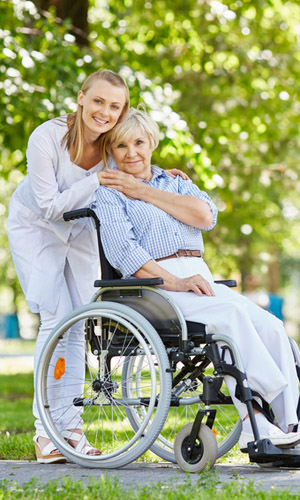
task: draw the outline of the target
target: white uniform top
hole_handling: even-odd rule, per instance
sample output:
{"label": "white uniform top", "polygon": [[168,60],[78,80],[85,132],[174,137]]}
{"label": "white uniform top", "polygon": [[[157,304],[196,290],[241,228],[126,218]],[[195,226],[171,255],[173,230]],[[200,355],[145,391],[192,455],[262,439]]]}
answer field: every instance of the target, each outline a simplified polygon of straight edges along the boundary
{"label": "white uniform top", "polygon": [[88,206],[95,200],[95,191],[99,185],[96,172],[102,168],[102,161],[88,171],[71,162],[67,149],[61,146],[61,141],[67,130],[66,116],[61,119],[50,120],[37,127],[29,138],[27,153],[27,176],[21,181],[12,197],[10,204],[7,230],[15,268],[31,312],[39,312],[41,306],[50,312],[55,313],[59,300],[65,264],[67,259],[77,283],[79,295],[83,303],[88,302],[93,290],[93,282],[97,277],[98,255],[95,231],[91,219],[81,219],[70,222],[63,221],[63,212]]}

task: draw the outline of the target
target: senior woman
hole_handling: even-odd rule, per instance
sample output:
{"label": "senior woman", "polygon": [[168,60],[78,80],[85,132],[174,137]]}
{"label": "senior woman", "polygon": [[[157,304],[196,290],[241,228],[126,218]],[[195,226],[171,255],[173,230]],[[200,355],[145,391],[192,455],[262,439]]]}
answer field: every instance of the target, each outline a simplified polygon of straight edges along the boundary
{"label": "senior woman", "polygon": [[[209,196],[189,180],[168,177],[161,168],[151,165],[151,153],[158,146],[159,131],[157,126],[147,114],[132,108],[124,120],[107,134],[104,146],[115,162],[117,169],[111,168],[102,173],[100,186],[96,192],[96,211],[101,223],[101,235],[104,251],[109,262],[126,278],[133,276],[140,278],[162,277],[165,283],[161,285],[179,306],[187,320],[205,323],[207,333],[225,333],[231,336],[238,346],[250,388],[260,394],[271,406],[277,421],[277,426],[271,424],[260,411],[256,416],[261,438],[269,438],[273,444],[283,448],[295,446],[300,440],[300,432],[291,432],[298,423],[297,406],[299,397],[297,376],[291,348],[282,322],[238,293],[223,285],[214,283],[209,269],[203,259],[204,249],[202,231],[212,229],[216,223],[217,210]],[[235,397],[235,380],[227,375],[225,380],[244,426],[239,443],[242,450],[254,439],[246,406]]]}

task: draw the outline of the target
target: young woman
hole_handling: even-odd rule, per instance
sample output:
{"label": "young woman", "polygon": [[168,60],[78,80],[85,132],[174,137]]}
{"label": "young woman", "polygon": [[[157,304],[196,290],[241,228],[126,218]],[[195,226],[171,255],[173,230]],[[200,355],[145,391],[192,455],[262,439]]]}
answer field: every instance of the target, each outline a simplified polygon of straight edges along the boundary
{"label": "young woman", "polygon": [[[61,318],[71,310],[89,301],[93,292],[93,283],[98,271],[98,255],[95,233],[89,220],[82,220],[64,224],[63,212],[91,205],[95,199],[95,192],[101,181],[103,164],[99,141],[100,137],[114,127],[127,113],[129,106],[129,92],[125,81],[117,74],[109,70],[99,70],[87,78],[78,94],[78,112],[45,122],[36,128],[29,138],[27,153],[27,175],[17,188],[10,202],[7,232],[15,267],[30,310],[40,314],[40,327],[36,345],[34,367],[36,371],[41,350],[51,331]],[[44,463],[57,462],[66,460],[50,441],[40,421],[35,399],[33,409],[36,432],[34,440],[38,461]],[[57,359],[66,357],[69,373],[80,375],[82,367],[73,364],[77,350],[84,349],[83,329],[72,331],[67,345],[62,345],[56,353]],[[92,449],[82,435],[80,414],[74,412],[74,427],[65,429],[66,437],[74,447],[88,454],[98,454],[99,450]],[[68,379],[67,372],[56,392],[58,400],[68,396]],[[57,415],[62,429],[68,416]],[[178,173],[175,169],[170,175]]]}
{"label": "young woman", "polygon": [[[101,154],[99,146],[99,137],[113,127],[126,113],[129,107],[129,93],[126,84],[119,75],[107,70],[102,70],[92,74],[87,78],[78,94],[78,109],[75,113],[45,122],[34,130],[29,139],[27,153],[27,175],[17,188],[10,203],[7,231],[14,263],[22,288],[31,311],[40,314],[40,327],[36,345],[34,364],[36,368],[41,350],[49,334],[58,321],[73,308],[89,301],[92,291],[93,280],[97,274],[97,251],[94,232],[90,230],[88,221],[81,221],[67,224],[63,222],[63,212],[86,206],[94,201],[95,193],[101,178]],[[34,399],[33,409],[36,431],[34,439],[37,457],[40,462],[66,461],[50,441],[42,426]],[[76,350],[84,348],[84,339],[81,331],[73,331],[67,346],[62,346],[61,351],[67,349],[67,357],[71,358]],[[98,453],[81,440],[81,444],[86,447],[86,453]],[[81,439],[80,422],[73,425]],[[71,368],[80,372],[80,367],[75,366]],[[61,388],[61,398],[64,393],[64,387]]]}

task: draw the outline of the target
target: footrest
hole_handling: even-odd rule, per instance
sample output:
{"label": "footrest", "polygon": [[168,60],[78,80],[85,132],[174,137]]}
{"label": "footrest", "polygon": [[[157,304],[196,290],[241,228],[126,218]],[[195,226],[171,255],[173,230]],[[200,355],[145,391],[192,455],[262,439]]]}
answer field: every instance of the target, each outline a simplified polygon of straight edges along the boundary
{"label": "footrest", "polygon": [[248,443],[248,451],[250,462],[254,462],[264,464],[272,464],[272,466],[295,467],[300,467],[300,449],[291,448],[285,449],[279,448],[273,445],[269,439],[264,439]]}

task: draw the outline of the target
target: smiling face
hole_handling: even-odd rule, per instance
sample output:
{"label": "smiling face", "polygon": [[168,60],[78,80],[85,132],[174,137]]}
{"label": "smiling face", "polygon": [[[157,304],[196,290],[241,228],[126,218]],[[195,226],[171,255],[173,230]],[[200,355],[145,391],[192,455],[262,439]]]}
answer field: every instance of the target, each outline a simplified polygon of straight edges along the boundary
{"label": "smiling face", "polygon": [[148,135],[140,129],[135,129],[132,135],[123,141],[117,141],[111,144],[111,154],[119,170],[130,174],[138,178],[146,180],[151,180],[152,176],[151,169],[151,163],[152,147]]}
{"label": "smiling face", "polygon": [[112,129],[119,119],[123,111],[126,100],[125,91],[123,88],[113,85],[107,81],[102,79],[98,79],[84,92],[79,90],[78,97],[78,103],[82,108],[82,118],[84,126],[84,130],[87,140],[94,141],[102,134]]}

